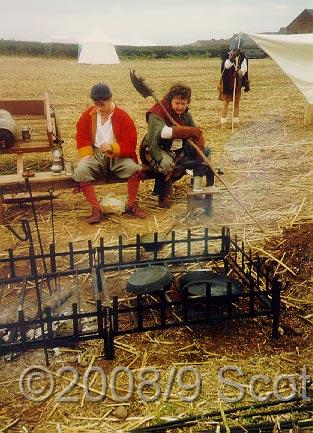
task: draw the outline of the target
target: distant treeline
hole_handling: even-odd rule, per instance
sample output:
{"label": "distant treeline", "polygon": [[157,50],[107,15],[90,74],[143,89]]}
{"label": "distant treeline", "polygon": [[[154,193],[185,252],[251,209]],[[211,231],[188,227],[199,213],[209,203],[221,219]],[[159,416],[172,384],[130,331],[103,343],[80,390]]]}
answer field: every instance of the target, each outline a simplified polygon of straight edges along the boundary
{"label": "distant treeline", "polygon": [[[118,55],[120,59],[135,58],[149,58],[153,59],[178,58],[201,57],[220,57],[222,48],[213,43],[211,47],[209,43],[205,46],[188,45],[176,46],[143,46],[145,47],[119,45],[115,46]],[[78,44],[56,43],[47,43],[9,40],[0,39],[0,55],[25,56],[38,56],[49,57],[74,58],[78,58]],[[255,45],[243,47],[245,52],[249,58],[262,58],[266,57],[265,52]]]}

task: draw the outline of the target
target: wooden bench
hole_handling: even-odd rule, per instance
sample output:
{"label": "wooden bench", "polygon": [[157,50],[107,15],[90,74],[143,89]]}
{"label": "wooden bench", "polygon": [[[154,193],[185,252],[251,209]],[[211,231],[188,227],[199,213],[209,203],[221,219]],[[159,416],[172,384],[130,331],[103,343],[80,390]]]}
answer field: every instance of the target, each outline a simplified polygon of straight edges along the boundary
{"label": "wooden bench", "polygon": [[[36,193],[39,192],[45,192],[46,194],[34,198],[37,200],[45,200],[50,199],[50,194],[48,194],[48,189],[52,187],[53,190],[73,188],[77,185],[71,176],[66,175],[63,173],[56,175],[49,171],[37,172],[34,177],[29,177],[29,180],[32,192]],[[0,175],[0,224],[4,224],[4,205],[13,203],[30,201],[29,197],[27,198],[6,198],[5,194],[18,194],[26,191],[25,178],[20,174],[11,174],[9,175]],[[117,177],[111,177],[97,180],[92,183],[95,185],[112,184],[119,183],[123,183],[127,182],[127,179],[121,179]],[[148,169],[145,173],[145,179],[154,179],[154,173]]]}
{"label": "wooden bench", "polygon": [[[73,188],[77,185],[73,178],[63,173],[56,175],[49,171],[44,172],[37,172],[34,177],[29,177],[29,180],[32,192],[45,192],[45,195],[42,195],[35,198],[37,200],[46,200],[51,198],[51,196],[48,192],[48,190],[51,186],[54,190]],[[4,205],[13,203],[30,201],[29,197],[17,198],[8,198],[4,195],[11,194],[18,194],[26,191],[25,178],[19,173],[15,174],[5,175],[0,175],[0,224],[4,224]],[[190,192],[187,197],[188,209],[191,213],[197,208],[201,207],[206,209],[207,213],[210,215],[212,211],[212,194],[217,191],[212,187],[207,187],[204,192],[198,193]],[[127,182],[127,179],[121,179],[117,177],[109,177],[107,178],[99,179],[93,182],[94,185],[100,185],[122,183]],[[155,173],[147,166],[142,166],[145,173],[145,179],[155,179]]]}

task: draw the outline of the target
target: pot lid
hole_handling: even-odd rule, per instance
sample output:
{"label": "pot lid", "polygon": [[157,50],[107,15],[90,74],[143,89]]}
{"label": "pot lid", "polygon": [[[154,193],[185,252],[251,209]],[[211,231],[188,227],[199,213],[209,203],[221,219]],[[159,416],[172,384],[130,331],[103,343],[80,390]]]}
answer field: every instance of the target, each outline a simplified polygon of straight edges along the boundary
{"label": "pot lid", "polygon": [[127,284],[126,289],[128,292],[137,294],[141,293],[143,294],[152,292],[163,289],[172,281],[173,277],[172,273],[167,267],[163,266],[155,265],[157,266],[151,266],[139,269],[136,270],[130,277]]}

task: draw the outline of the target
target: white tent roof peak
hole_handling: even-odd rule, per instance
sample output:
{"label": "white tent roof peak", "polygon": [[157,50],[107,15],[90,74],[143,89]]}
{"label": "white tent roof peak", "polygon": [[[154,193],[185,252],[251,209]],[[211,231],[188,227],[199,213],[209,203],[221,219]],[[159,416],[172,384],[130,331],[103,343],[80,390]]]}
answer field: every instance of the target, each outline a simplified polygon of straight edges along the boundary
{"label": "white tent roof peak", "polygon": [[119,59],[115,48],[112,43],[103,42],[99,41],[91,41],[89,42],[84,42],[79,48],[79,52],[78,63],[83,64],[115,64],[119,63]]}
{"label": "white tent roof peak", "polygon": [[94,29],[88,36],[82,39],[81,40],[81,44],[88,42],[95,42],[110,43],[112,44],[113,42],[102,30],[98,29]]}

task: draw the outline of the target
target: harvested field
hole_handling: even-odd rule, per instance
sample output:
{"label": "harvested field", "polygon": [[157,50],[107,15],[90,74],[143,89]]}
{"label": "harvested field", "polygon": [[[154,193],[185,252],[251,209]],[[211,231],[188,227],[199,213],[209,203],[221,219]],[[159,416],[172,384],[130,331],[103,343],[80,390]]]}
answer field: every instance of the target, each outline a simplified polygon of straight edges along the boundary
{"label": "harvested field", "polygon": [[[218,379],[218,368],[228,365],[239,366],[245,374],[239,381],[247,388],[253,374],[268,374],[272,380],[279,374],[294,374],[299,386],[299,373],[303,367],[312,368],[312,247],[313,207],[312,202],[313,130],[303,127],[304,97],[270,59],[250,61],[251,92],[241,97],[241,127],[232,134],[230,129],[219,130],[220,103],[217,99],[216,83],[219,77],[219,60],[193,60],[124,61],[120,65],[104,66],[77,65],[76,61],[9,57],[0,60],[0,85],[3,99],[38,98],[46,89],[59,117],[66,159],[77,160],[75,145],[75,123],[80,113],[89,103],[88,93],[92,84],[103,80],[111,85],[115,101],[133,116],[141,140],[146,130],[144,112],[153,104],[151,99],[145,100],[133,89],[129,79],[129,70],[134,69],[147,80],[158,96],[163,95],[172,81],[183,81],[192,86],[193,94],[191,109],[195,120],[202,127],[207,143],[212,146],[214,165],[223,169],[223,178],[261,226],[262,231],[217,181],[220,192],[214,196],[214,214],[212,218],[201,215],[190,219],[186,214],[186,193],[189,181],[186,177],[176,184],[173,209],[164,211],[158,208],[152,193],[152,181],[141,184],[140,202],[149,212],[148,220],[140,221],[127,216],[110,216],[96,227],[88,226],[83,220],[90,210],[80,196],[63,190],[55,204],[56,245],[60,250],[71,240],[78,247],[91,238],[96,243],[101,235],[110,243],[120,234],[130,240],[138,233],[165,231],[176,221],[175,229],[181,234],[188,228],[207,226],[211,232],[218,233],[225,224],[256,252],[268,259],[277,274],[290,284],[283,294],[285,309],[282,316],[282,337],[275,342],[270,336],[270,322],[265,319],[240,321],[204,328],[169,330],[119,338],[115,362],[102,360],[102,342],[88,343],[52,354],[50,369],[54,375],[61,366],[74,366],[80,374],[80,383],[69,394],[79,399],[74,402],[57,402],[57,393],[64,389],[72,377],[70,371],[55,378],[56,386],[50,398],[40,403],[26,401],[19,390],[18,377],[27,366],[45,363],[42,350],[31,352],[10,361],[0,359],[2,371],[0,405],[0,429],[12,432],[127,432],[133,427],[206,412],[219,408],[218,392],[221,386]],[[136,392],[124,405],[127,410],[127,418],[115,411],[118,404],[108,390],[108,397],[100,403],[88,402],[82,388],[82,377],[88,367],[101,366],[109,376],[116,366],[130,367],[137,386],[139,368],[150,366],[158,368],[161,375],[160,387],[163,392],[173,367],[180,368],[193,365],[201,375],[202,385],[200,397],[191,404],[181,400],[177,383],[168,398],[149,403],[144,402]],[[46,249],[52,239],[50,207],[47,203],[37,204],[40,226]],[[25,245],[12,236],[4,227],[0,227],[0,254],[4,255],[7,248],[13,248],[18,254],[26,251]],[[9,206],[6,211],[6,219],[18,232],[20,217],[31,218],[31,207]],[[26,165],[35,169],[46,169],[50,164],[50,154],[28,155]],[[1,156],[0,174],[15,173],[14,157]],[[126,192],[126,185],[98,187],[98,194]],[[93,371],[89,377],[96,396],[101,387],[100,376]],[[4,293],[0,306],[0,312],[16,293]],[[121,377],[117,389],[123,394],[127,389],[127,378]],[[228,419],[229,426],[243,424],[243,419]],[[245,402],[252,403],[252,397],[246,391]],[[189,427],[189,432],[199,431],[198,427]],[[154,389],[149,388],[146,393],[150,396]]]}

